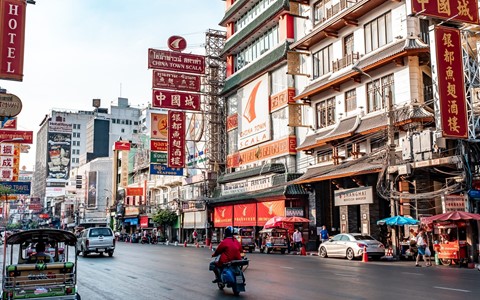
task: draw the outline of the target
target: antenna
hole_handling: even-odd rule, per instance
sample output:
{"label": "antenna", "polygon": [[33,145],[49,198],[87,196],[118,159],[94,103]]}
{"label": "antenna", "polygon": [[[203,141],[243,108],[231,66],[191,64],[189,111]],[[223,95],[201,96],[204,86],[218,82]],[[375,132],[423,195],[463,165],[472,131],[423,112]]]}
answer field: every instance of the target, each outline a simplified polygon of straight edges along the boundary
{"label": "antenna", "polygon": [[119,88],[119,97],[122,97],[122,83],[120,83]]}

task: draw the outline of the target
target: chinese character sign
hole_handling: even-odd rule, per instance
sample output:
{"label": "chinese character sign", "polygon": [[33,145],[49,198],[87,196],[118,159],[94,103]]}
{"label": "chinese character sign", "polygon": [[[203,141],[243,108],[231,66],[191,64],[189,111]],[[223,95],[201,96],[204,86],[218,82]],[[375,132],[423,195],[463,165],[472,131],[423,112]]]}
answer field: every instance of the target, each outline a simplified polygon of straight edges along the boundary
{"label": "chinese character sign", "polygon": [[437,26],[434,30],[436,54],[436,62],[440,107],[440,115],[442,128],[444,137],[457,138],[467,138],[468,134],[467,119],[465,90],[460,31],[456,29]]}
{"label": "chinese character sign", "polygon": [[168,167],[173,168],[183,168],[185,165],[185,112],[177,111],[168,111],[168,122],[169,126],[168,135],[168,141],[167,145],[168,149]]}
{"label": "chinese character sign", "polygon": [[468,23],[475,24],[479,24],[478,7],[478,2],[475,0],[412,0],[412,13],[418,13],[446,20],[448,19]]}
{"label": "chinese character sign", "polygon": [[161,90],[153,90],[152,106],[158,108],[172,109],[187,110],[196,111],[200,111],[200,94],[195,94],[175,91]]}

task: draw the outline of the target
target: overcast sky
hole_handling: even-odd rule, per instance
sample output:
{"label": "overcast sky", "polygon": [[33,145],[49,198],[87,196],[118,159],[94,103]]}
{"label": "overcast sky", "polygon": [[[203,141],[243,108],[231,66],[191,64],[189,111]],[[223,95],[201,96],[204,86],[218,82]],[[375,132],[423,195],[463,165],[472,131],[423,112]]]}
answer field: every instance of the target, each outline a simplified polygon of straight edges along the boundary
{"label": "overcast sky", "polygon": [[204,55],[205,33],[208,29],[225,29],[218,25],[224,14],[225,2],[220,0],[36,0],[36,5],[27,5],[24,68],[24,77],[23,82],[0,80],[0,86],[21,99],[24,107],[18,118],[18,130],[34,131],[34,142],[28,155],[22,154],[19,164],[32,171],[35,163],[35,153],[36,133],[43,118],[53,109],[71,109],[92,110],[92,99],[100,97],[103,107],[107,107],[120,96],[128,98],[131,105],[145,105],[151,101],[151,91],[152,71],[147,68],[147,54],[148,48],[167,50],[167,38],[173,35],[183,36],[187,41],[187,48],[184,52]]}

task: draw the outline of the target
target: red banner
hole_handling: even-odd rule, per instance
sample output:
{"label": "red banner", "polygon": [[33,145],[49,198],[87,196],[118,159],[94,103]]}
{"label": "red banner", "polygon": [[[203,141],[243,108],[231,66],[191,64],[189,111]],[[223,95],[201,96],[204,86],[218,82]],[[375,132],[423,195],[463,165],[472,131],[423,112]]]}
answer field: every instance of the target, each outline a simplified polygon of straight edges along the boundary
{"label": "red banner", "polygon": [[129,196],[143,196],[143,187],[127,187],[126,190],[126,195]]}
{"label": "red banner", "polygon": [[416,13],[446,20],[460,21],[466,23],[477,24],[479,23],[478,6],[478,1],[458,0],[444,0],[440,1],[428,0],[412,0],[412,13]]}
{"label": "red banner", "polygon": [[28,144],[32,144],[33,142],[33,131],[28,131],[10,130],[6,130],[0,129],[0,141],[3,142],[15,143]]}
{"label": "red banner", "polygon": [[277,201],[263,202],[257,203],[257,226],[264,226],[265,223],[270,219],[275,216],[285,216],[285,201],[283,200],[279,200],[281,201]]}
{"label": "red banner", "polygon": [[200,111],[200,94],[195,94],[182,92],[162,90],[153,90],[152,106],[157,108],[174,109],[183,110]]}
{"label": "red banner", "polygon": [[150,150],[153,151],[167,151],[167,141],[155,140],[151,140],[150,145]]}
{"label": "red banner", "polygon": [[23,81],[23,68],[24,48],[25,26],[26,4],[26,0],[0,0],[0,34],[1,38],[0,47],[0,79],[6,79],[18,81]]}
{"label": "red banner", "polygon": [[221,227],[232,226],[233,222],[233,206],[223,206],[219,207],[215,207],[214,210],[214,227]]}
{"label": "red banner", "polygon": [[440,109],[441,123],[444,137],[457,138],[468,138],[468,133],[465,91],[461,41],[460,31],[457,29],[435,26],[435,38],[438,81],[438,86],[440,102]]}
{"label": "red banner", "polygon": [[152,86],[153,88],[181,90],[186,91],[200,92],[200,76],[198,75],[177,73],[170,72],[157,70],[153,70],[153,81]]}
{"label": "red banner", "polygon": [[251,203],[253,204],[240,204],[234,205],[234,226],[256,226],[256,217],[257,219],[256,212],[257,208],[256,203]]}
{"label": "red banner", "polygon": [[114,144],[114,150],[121,151],[129,151],[130,149],[130,142],[128,141],[116,141]]}
{"label": "red banner", "polygon": [[147,228],[148,226],[148,216],[140,216],[140,228]]}
{"label": "red banner", "polygon": [[173,168],[183,168],[185,164],[185,112],[175,111],[168,111],[168,125],[169,123],[167,151],[168,155],[168,167]]}
{"label": "red banner", "polygon": [[170,51],[159,50],[153,49],[148,49],[148,69],[156,69],[173,71],[189,73],[201,74],[205,74],[205,57],[200,55],[188,54]]}

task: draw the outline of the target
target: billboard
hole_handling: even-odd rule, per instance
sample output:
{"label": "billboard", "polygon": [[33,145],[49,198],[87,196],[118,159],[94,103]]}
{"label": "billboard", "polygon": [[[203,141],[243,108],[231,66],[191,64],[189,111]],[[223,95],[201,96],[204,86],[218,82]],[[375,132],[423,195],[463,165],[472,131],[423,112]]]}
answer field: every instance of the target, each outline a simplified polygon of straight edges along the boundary
{"label": "billboard", "polygon": [[71,145],[71,133],[62,133],[48,132],[47,153],[47,179],[55,179],[68,180],[69,176],[70,165]]}
{"label": "billboard", "polygon": [[23,67],[25,30],[26,0],[0,0],[0,74],[0,79],[3,79],[19,81],[23,81]]}
{"label": "billboard", "polygon": [[95,207],[97,202],[97,172],[95,171],[90,171],[88,174],[87,196],[87,207]]}

